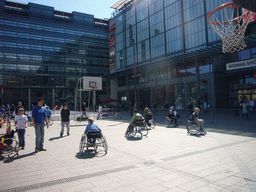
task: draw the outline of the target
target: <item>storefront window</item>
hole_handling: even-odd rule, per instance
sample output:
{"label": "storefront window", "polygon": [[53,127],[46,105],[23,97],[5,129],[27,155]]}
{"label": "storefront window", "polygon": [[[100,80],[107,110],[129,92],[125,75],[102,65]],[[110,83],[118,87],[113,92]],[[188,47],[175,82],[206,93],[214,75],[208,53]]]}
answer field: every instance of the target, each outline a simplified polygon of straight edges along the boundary
{"label": "storefront window", "polygon": [[184,109],[185,105],[185,85],[182,83],[178,83],[180,84],[175,85],[175,109]]}

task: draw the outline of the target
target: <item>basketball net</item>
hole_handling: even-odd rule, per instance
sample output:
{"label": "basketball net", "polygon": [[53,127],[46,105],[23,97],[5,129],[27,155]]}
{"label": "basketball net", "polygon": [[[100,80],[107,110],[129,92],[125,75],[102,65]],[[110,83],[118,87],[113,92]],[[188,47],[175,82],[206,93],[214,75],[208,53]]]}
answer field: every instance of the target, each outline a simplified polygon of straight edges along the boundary
{"label": "basketball net", "polygon": [[249,22],[255,17],[255,13],[244,8],[241,15],[241,7],[233,4],[233,2],[231,2],[222,5],[214,10],[208,14],[207,19],[207,20],[211,25],[214,30],[221,38],[223,44],[222,51],[224,53],[228,52],[229,53],[234,53],[232,52],[243,50],[246,46],[246,44],[244,40],[245,32]]}

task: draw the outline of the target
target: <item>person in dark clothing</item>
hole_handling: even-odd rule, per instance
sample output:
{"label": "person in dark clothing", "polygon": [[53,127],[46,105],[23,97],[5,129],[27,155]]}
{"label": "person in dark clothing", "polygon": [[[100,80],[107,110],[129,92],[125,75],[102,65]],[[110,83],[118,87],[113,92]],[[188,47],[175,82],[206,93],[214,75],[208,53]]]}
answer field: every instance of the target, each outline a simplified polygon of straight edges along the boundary
{"label": "person in dark clothing", "polygon": [[189,116],[191,116],[194,111],[193,109],[193,105],[190,101],[188,105]]}
{"label": "person in dark clothing", "polygon": [[67,135],[70,135],[70,110],[68,109],[68,105],[65,103],[62,110],[61,111],[61,126],[62,126],[61,128],[60,137],[62,137],[64,132],[64,128],[66,124],[67,130]]}
{"label": "person in dark clothing", "polygon": [[149,110],[147,107],[143,110],[145,111],[144,117],[145,121],[149,127],[150,126],[152,125],[149,123],[149,120],[153,119],[153,115]]}
{"label": "person in dark clothing", "polygon": [[80,117],[86,116],[86,102],[83,102],[83,104],[81,108],[82,112],[82,116]]}
{"label": "person in dark clothing", "polygon": [[173,110],[169,110],[169,114],[166,115],[167,120],[170,122],[171,125],[174,121],[174,124],[177,128],[178,126],[177,119],[177,115],[176,113],[175,115]]}

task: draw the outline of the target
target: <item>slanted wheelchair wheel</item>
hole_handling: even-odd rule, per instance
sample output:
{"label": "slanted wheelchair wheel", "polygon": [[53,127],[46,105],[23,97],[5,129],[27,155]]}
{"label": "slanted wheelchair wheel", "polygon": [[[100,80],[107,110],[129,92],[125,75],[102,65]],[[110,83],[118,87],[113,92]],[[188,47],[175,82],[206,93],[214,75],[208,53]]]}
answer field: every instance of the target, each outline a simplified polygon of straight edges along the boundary
{"label": "slanted wheelchair wheel", "polygon": [[164,124],[167,129],[170,125],[170,122],[166,119],[165,118]]}
{"label": "slanted wheelchair wheel", "polygon": [[126,137],[130,137],[130,136],[134,137],[136,135],[137,131],[137,127],[135,125],[133,128],[133,130],[132,130],[128,128],[127,127],[126,134],[125,132]]}
{"label": "slanted wheelchair wheel", "polygon": [[200,131],[200,127],[197,123],[193,123],[189,122],[187,124],[187,132],[192,135],[197,135],[200,133],[199,129]]}
{"label": "slanted wheelchair wheel", "polygon": [[104,149],[104,150],[106,154],[108,150],[108,146],[107,141],[104,135],[102,135],[102,146]]}
{"label": "slanted wheelchair wheel", "polygon": [[19,145],[18,141],[13,138],[5,138],[4,141],[5,145],[6,143],[6,148],[4,148],[2,152],[3,152],[2,155],[2,156],[10,158],[12,158],[16,156],[18,156],[19,149]]}
{"label": "slanted wheelchair wheel", "polygon": [[153,119],[151,120],[149,120],[149,122],[151,125],[152,126],[148,126],[152,129],[155,129],[155,123]]}
{"label": "slanted wheelchair wheel", "polygon": [[51,117],[48,121],[49,125],[49,126],[53,125],[53,121]]}
{"label": "slanted wheelchair wheel", "polygon": [[84,151],[85,146],[87,143],[87,139],[86,135],[82,135],[80,142],[79,149],[79,154],[81,155]]}
{"label": "slanted wheelchair wheel", "polygon": [[145,125],[143,125],[139,127],[139,132],[142,134],[140,135],[147,136],[148,134],[148,127]]}

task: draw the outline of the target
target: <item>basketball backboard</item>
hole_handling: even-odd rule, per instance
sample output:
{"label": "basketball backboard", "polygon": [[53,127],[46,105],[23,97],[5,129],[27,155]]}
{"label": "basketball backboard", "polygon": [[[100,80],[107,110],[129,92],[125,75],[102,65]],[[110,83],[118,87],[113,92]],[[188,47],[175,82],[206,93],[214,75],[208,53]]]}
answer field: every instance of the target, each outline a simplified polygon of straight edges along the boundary
{"label": "basketball backboard", "polygon": [[251,11],[256,12],[256,0],[233,0],[233,1],[235,5],[239,5],[239,6],[247,9]]}
{"label": "basketball backboard", "polygon": [[102,90],[102,77],[95,77],[83,76],[83,89],[87,91],[94,90]]}

